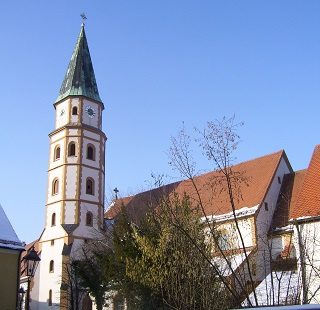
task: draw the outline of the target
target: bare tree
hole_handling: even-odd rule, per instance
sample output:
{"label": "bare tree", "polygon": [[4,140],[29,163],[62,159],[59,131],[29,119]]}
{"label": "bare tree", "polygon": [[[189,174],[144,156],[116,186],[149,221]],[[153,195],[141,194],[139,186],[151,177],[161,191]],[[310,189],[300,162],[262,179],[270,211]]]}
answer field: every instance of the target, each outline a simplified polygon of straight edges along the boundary
{"label": "bare tree", "polygon": [[[220,173],[207,184],[200,184],[197,181],[198,172],[196,169],[196,162],[192,157],[192,151],[190,147],[191,138],[187,134],[184,127],[179,131],[178,136],[172,138],[172,144],[169,151],[169,162],[173,169],[178,171],[183,179],[189,180],[193,188],[195,193],[194,197],[202,213],[205,228],[214,243],[213,247],[219,252],[219,263],[221,267],[221,258],[225,266],[230,271],[227,278],[225,274],[225,269],[221,270],[209,256],[207,260],[212,262],[212,267],[216,269],[221,280],[230,293],[240,302],[243,297],[248,300],[249,305],[253,305],[249,295],[251,291],[254,293],[254,303],[258,304],[254,291],[255,287],[252,271],[244,239],[237,214],[236,203],[241,200],[241,185],[248,182],[244,172],[234,171],[232,167],[236,159],[233,154],[237,147],[240,138],[236,131],[243,123],[234,123],[235,117],[228,119],[224,118],[221,122],[208,122],[206,128],[202,131],[196,128],[194,129],[199,136],[197,140],[202,150],[202,152],[213,165],[214,169]],[[202,197],[203,190],[202,186],[211,191],[212,195],[219,195],[222,191],[226,191],[228,195],[233,217],[232,229],[236,238],[232,239],[234,243],[240,244],[240,247],[232,247],[236,250],[241,249],[244,263],[241,274],[233,265],[232,260],[236,251],[226,251],[224,246],[223,237],[216,224],[211,214],[207,214],[206,201]]]}
{"label": "bare tree", "polygon": [[73,261],[69,262],[63,262],[63,273],[64,275],[63,282],[61,285],[62,290],[64,291],[64,295],[61,303],[67,305],[69,310],[83,310],[83,302],[85,298],[88,294],[87,290],[82,286],[81,280],[76,271]]}
{"label": "bare tree", "polygon": [[[169,163],[173,169],[179,172],[182,179],[188,180],[191,185],[188,191],[201,211],[204,227],[210,237],[207,238],[212,244],[213,251],[208,259],[219,276],[222,283],[238,303],[239,308],[243,305],[252,306],[262,304],[266,305],[308,303],[312,300],[315,301],[320,285],[318,278],[320,265],[317,259],[320,248],[318,229],[315,220],[313,225],[305,225],[301,223],[290,224],[288,218],[283,222],[285,234],[285,247],[281,251],[282,268],[278,269],[277,262],[273,257],[274,249],[273,235],[269,233],[270,223],[270,218],[266,219],[263,229],[255,233],[260,245],[247,251],[246,236],[246,227],[249,223],[242,219],[237,207],[242,200],[242,188],[250,184],[250,179],[246,172],[233,168],[236,160],[234,153],[240,141],[238,130],[242,123],[235,123],[235,117],[221,121],[209,122],[204,130],[194,128],[198,138],[194,140],[198,143],[203,155],[213,164],[214,176],[204,183],[200,181],[197,163],[193,158],[194,150],[190,147],[193,141],[183,126],[176,137],[172,137],[172,142],[169,152]],[[220,217],[208,212],[210,206],[214,206],[214,200],[207,197],[219,197],[223,192],[228,194],[227,203],[231,210],[228,224],[221,224]],[[263,294],[269,298],[267,303],[261,301],[261,296],[257,295],[256,289],[263,276],[268,281],[264,281],[265,288]],[[290,198],[287,202],[288,211],[290,206]],[[272,206],[274,211],[279,206]],[[293,249],[297,249],[293,256]],[[259,287],[259,294],[261,294],[261,287]],[[205,255],[200,251],[200,255]],[[257,278],[257,273],[261,274]],[[240,260],[241,264],[236,263]]]}

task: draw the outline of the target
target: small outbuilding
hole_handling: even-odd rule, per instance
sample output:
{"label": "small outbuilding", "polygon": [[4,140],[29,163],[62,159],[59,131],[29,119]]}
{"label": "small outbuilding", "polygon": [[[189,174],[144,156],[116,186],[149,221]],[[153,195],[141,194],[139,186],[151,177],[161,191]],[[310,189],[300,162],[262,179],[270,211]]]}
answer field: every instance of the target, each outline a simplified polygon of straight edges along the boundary
{"label": "small outbuilding", "polygon": [[4,310],[8,310],[17,309],[18,305],[18,294],[20,275],[20,265],[21,253],[25,250],[24,245],[19,239],[16,234],[1,205],[0,206],[0,272],[2,281],[0,281],[0,309]]}

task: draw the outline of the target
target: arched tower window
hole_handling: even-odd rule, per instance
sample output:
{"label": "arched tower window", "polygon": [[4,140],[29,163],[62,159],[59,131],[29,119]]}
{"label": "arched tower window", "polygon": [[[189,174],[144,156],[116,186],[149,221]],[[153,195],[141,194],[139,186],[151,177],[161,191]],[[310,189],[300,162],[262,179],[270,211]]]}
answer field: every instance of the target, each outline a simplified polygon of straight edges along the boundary
{"label": "arched tower window", "polygon": [[75,105],[72,109],[72,115],[77,115],[78,114],[78,110],[76,106]]}
{"label": "arched tower window", "polygon": [[54,262],[52,259],[49,264],[49,272],[52,273],[54,272]]}
{"label": "arched tower window", "polygon": [[93,145],[89,144],[87,147],[87,159],[94,160],[95,160],[95,149]]}
{"label": "arched tower window", "polygon": [[68,150],[68,156],[75,156],[76,154],[76,146],[74,142],[70,142],[72,143],[69,143]]}
{"label": "arched tower window", "polygon": [[53,213],[51,219],[51,226],[55,226],[56,224],[56,215],[57,214]]}
{"label": "arched tower window", "polygon": [[91,178],[87,178],[86,181],[86,194],[93,195],[94,195],[94,180]]}
{"label": "arched tower window", "polygon": [[55,149],[54,156],[54,160],[56,160],[60,159],[61,151],[60,146],[57,146]]}
{"label": "arched tower window", "polygon": [[57,178],[55,178],[52,183],[52,195],[54,195],[58,194],[59,190],[59,179]]}
{"label": "arched tower window", "polygon": [[48,301],[48,305],[51,306],[52,306],[52,291],[50,288],[49,292]]}
{"label": "arched tower window", "polygon": [[87,212],[86,215],[86,226],[93,226],[93,216],[91,212]]}

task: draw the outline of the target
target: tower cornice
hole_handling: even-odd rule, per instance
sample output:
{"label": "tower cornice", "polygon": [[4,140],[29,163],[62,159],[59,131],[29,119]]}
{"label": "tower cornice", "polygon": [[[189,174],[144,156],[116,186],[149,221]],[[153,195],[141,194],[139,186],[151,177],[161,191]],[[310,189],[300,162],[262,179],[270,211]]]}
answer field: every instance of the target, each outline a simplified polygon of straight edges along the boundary
{"label": "tower cornice", "polygon": [[51,137],[58,133],[67,129],[86,129],[93,132],[97,133],[104,138],[104,141],[107,141],[107,138],[105,134],[102,130],[96,128],[96,127],[81,123],[69,123],[67,124],[62,126],[53,131],[49,134],[49,137]]}
{"label": "tower cornice", "polygon": [[80,95],[67,95],[67,96],[60,99],[56,101],[55,102],[53,105],[56,110],[56,107],[62,102],[68,99],[73,99],[79,97],[77,98],[87,99],[102,106],[102,110],[104,110],[104,104],[100,101],[98,101],[92,98],[88,97],[84,95],[78,96]]}

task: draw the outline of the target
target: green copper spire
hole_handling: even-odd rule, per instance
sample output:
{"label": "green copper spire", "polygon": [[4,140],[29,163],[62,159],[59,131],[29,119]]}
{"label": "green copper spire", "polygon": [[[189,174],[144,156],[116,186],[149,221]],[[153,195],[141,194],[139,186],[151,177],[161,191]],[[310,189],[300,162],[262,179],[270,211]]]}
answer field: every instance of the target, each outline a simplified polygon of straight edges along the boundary
{"label": "green copper spire", "polygon": [[55,103],[60,101],[65,98],[69,96],[84,96],[88,98],[102,103],[99,94],[96,81],[92,64],[89,50],[85,33],[84,28],[84,24],[82,24],[82,28],[77,42],[74,50],[63,82],[57,99],[56,99]]}

